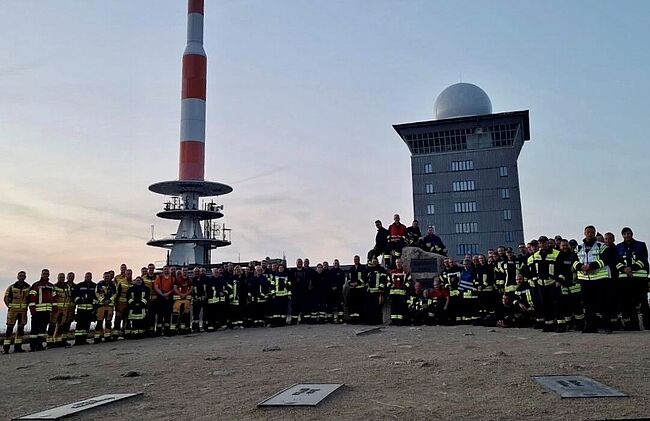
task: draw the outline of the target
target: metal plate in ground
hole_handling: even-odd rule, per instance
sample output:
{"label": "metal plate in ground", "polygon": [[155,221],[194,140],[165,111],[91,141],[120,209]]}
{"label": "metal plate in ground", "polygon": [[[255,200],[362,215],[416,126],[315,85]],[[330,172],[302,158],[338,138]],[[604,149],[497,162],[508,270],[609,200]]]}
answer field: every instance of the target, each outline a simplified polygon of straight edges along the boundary
{"label": "metal plate in ground", "polygon": [[587,377],[581,376],[573,376],[555,375],[553,376],[533,376],[532,378],[538,383],[550,390],[554,391],[563,398],[580,398],[603,397],[626,397],[627,395],[619,391]]}
{"label": "metal plate in ground", "polygon": [[377,326],[375,327],[371,327],[362,329],[355,331],[355,335],[357,336],[361,336],[373,333],[380,333],[381,331],[381,327]]}
{"label": "metal plate in ground", "polygon": [[100,406],[144,394],[141,392],[139,393],[115,394],[107,394],[61,406],[37,413],[24,416],[19,418],[15,418],[15,420],[54,420],[63,418],[76,413]]}
{"label": "metal plate in ground", "polygon": [[296,384],[257,404],[257,406],[315,406],[344,384]]}

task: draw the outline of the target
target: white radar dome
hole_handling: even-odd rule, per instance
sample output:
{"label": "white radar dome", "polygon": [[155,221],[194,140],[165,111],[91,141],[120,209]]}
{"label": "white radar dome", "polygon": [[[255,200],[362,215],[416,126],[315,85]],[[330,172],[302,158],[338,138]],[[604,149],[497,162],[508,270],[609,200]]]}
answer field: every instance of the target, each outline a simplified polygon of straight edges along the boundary
{"label": "white radar dome", "polygon": [[443,119],[456,117],[491,114],[492,112],[492,105],[489,97],[481,88],[473,84],[467,83],[457,83],[446,88],[439,94],[434,104],[434,115],[436,119]]}

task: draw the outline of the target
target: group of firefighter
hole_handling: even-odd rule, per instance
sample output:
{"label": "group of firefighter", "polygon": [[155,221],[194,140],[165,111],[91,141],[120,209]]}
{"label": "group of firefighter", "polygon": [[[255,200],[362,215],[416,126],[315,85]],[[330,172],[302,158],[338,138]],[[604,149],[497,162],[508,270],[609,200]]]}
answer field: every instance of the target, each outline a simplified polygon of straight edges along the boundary
{"label": "group of firefighter", "polygon": [[[487,255],[466,255],[458,264],[448,257],[446,247],[429,226],[426,237],[421,236],[417,220],[409,228],[400,223],[399,215],[395,215],[393,223],[386,229],[376,220],[377,234],[375,247],[368,253],[369,259],[380,255],[389,267],[401,268],[400,256],[405,245],[415,247],[445,256],[439,279],[434,279],[432,287],[420,282],[406,282],[413,285],[412,290],[404,292],[405,298],[398,298],[392,295],[403,293],[392,289],[388,292],[391,300],[391,323],[408,319],[407,323],[450,324],[460,323],[507,327],[534,327],[549,332],[565,332],[572,329],[588,333],[597,333],[600,329],[607,333],[617,330],[640,331],[640,315],[644,329],[650,329],[650,311],[648,307],[648,251],[645,243],[634,239],[632,230],[627,226],[621,230],[623,241],[617,244],[613,233],[599,234],[594,226],[585,226],[583,242],[564,239],[560,235],[550,238],[543,236],[528,243],[519,244],[517,255],[512,248],[501,247],[488,251]],[[388,275],[389,283],[392,276],[392,270]]]}
{"label": "group of firefighter", "polygon": [[[361,264],[359,256],[354,256],[354,263],[345,271],[335,259],[331,268],[327,261],[311,267],[308,259],[297,259],[295,268],[287,269],[285,263],[265,261],[243,267],[230,263],[210,269],[195,267],[191,269],[165,266],[159,274],[153,264],[143,267],[138,277],[123,263],[117,276],[113,271],[106,271],[96,284],[88,271],[81,283],[75,283],[75,273],[59,273],[55,283],[50,283],[50,271],[43,268],[39,281],[29,286],[24,270],[18,273],[16,282],[7,288],[4,298],[8,311],[3,352],[23,352],[23,339],[27,340],[32,351],[69,346],[72,339],[75,345],[85,345],[90,337],[96,343],[120,339],[247,327],[278,326],[303,323],[362,323],[374,325],[384,323],[384,307],[392,325],[447,324],[472,324],[507,327],[533,327],[561,333],[573,328],[588,333],[618,329],[640,330],[639,312],[646,330],[650,325],[648,306],[648,252],[645,244],[634,239],[631,228],[622,229],[623,242],[616,245],[611,232],[600,238],[593,226],[585,227],[583,243],[545,236],[519,246],[518,255],[510,248],[499,247],[485,255],[466,255],[460,265],[445,257],[443,268],[433,280],[415,280],[400,259],[404,245],[416,246],[445,256],[446,252],[443,242],[429,231],[425,237],[408,234],[396,214],[395,221],[386,231],[377,220],[379,242],[369,253],[367,265]],[[31,317],[31,335],[25,336],[28,313]]]}

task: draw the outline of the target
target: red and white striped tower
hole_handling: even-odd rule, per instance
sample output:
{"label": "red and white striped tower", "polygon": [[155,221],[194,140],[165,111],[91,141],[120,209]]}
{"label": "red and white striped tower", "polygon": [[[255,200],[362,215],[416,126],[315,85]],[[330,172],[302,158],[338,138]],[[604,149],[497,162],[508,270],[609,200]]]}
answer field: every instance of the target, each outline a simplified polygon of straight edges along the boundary
{"label": "red and white striped tower", "polygon": [[168,238],[150,240],[147,244],[170,249],[168,263],[175,265],[205,265],[210,263],[210,250],[220,247],[230,245],[229,230],[211,221],[223,217],[221,211],[224,207],[201,201],[201,197],[217,196],[229,193],[233,190],[227,185],[204,180],[205,154],[206,83],[207,59],[203,46],[204,0],[188,0],[187,41],[182,63],[181,116],[180,139],[179,172],[178,180],[155,183],[148,188],[153,192],[173,197],[157,216],[167,219],[180,220],[176,234]]}
{"label": "red and white striped tower", "polygon": [[204,180],[206,89],[207,57],[203,47],[204,0],[188,0],[187,42],[182,61],[182,93],[180,143],[179,172],[179,180]]}

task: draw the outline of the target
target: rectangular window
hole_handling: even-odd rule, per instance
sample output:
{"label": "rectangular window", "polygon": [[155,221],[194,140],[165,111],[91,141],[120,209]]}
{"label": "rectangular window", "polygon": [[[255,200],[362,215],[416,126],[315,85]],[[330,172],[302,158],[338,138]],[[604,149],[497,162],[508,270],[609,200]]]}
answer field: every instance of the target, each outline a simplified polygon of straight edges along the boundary
{"label": "rectangular window", "polygon": [[435,213],[435,208],[433,204],[428,204],[427,207],[427,214],[430,215],[436,214]]}
{"label": "rectangular window", "polygon": [[451,164],[451,171],[469,171],[474,169],[473,162],[472,160],[467,160],[463,161],[452,161]]}
{"label": "rectangular window", "polygon": [[426,183],[425,186],[426,194],[432,194],[434,193],[433,184],[431,183]]}
{"label": "rectangular window", "polygon": [[466,254],[478,254],[479,252],[479,248],[478,244],[458,244],[457,247],[457,255],[462,256]]}
{"label": "rectangular window", "polygon": [[433,172],[432,169],[432,164],[430,163],[426,163],[424,166],[424,173],[427,174],[431,174]]}
{"label": "rectangular window", "polygon": [[507,231],[509,232],[505,232],[505,242],[513,242],[513,238],[514,238],[513,232]]}
{"label": "rectangular window", "polygon": [[477,210],[476,202],[458,202],[454,203],[454,212],[457,213],[465,213],[476,212]]}
{"label": "rectangular window", "polygon": [[503,219],[506,220],[512,220],[512,215],[511,210],[504,210],[503,213]]}
{"label": "rectangular window", "polygon": [[500,178],[501,177],[507,177],[508,175],[508,168],[505,166],[501,166],[499,169]]}
{"label": "rectangular window", "polygon": [[474,233],[478,231],[477,222],[466,222],[464,223],[456,223],[455,225],[456,233],[460,234],[461,233]]}
{"label": "rectangular window", "polygon": [[509,188],[502,188],[504,189],[500,189],[501,194],[501,198],[504,199],[509,199],[510,197],[510,195]]}
{"label": "rectangular window", "polygon": [[469,180],[465,181],[454,181],[452,184],[452,190],[456,192],[457,191],[470,191],[475,190],[475,182],[472,180]]}

